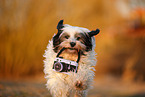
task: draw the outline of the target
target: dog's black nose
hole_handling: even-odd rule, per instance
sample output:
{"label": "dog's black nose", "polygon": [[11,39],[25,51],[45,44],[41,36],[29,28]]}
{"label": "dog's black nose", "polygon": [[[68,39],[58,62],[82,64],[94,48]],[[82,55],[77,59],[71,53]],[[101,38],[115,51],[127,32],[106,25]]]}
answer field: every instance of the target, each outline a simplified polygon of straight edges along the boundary
{"label": "dog's black nose", "polygon": [[70,42],[71,47],[73,47],[77,44],[75,42]]}

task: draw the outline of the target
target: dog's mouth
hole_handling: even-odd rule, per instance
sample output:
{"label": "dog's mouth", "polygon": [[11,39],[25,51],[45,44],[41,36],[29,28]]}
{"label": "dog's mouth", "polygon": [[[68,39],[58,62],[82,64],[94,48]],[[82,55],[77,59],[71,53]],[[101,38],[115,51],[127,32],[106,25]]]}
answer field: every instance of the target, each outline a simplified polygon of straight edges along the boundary
{"label": "dog's mouth", "polygon": [[81,50],[79,48],[71,47],[64,47],[66,52],[75,53],[79,51]]}
{"label": "dog's mouth", "polygon": [[66,48],[70,51],[78,51],[78,49],[74,48]]}
{"label": "dog's mouth", "polygon": [[78,50],[74,48],[69,48],[67,49],[74,50]]}

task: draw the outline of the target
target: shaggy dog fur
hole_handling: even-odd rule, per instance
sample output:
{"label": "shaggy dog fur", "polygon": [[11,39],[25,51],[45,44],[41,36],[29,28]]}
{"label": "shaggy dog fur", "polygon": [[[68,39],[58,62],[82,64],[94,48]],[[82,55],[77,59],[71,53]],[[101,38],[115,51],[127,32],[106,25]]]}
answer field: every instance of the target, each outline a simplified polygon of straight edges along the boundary
{"label": "shaggy dog fur", "polygon": [[[44,55],[45,58],[44,63],[44,73],[46,74],[45,78],[47,79],[47,83],[46,85],[48,89],[49,89],[52,96],[57,97],[73,97],[71,96],[80,97],[84,97],[86,96],[88,91],[91,87],[92,82],[94,77],[94,66],[96,65],[95,50],[94,52],[95,46],[95,40],[94,35],[96,35],[99,33],[99,29],[94,30],[96,31],[91,31],[85,28],[73,26],[71,26],[67,24],[63,24],[63,20],[62,20],[58,23],[57,30],[58,28],[58,33],[54,35],[52,40],[50,40]],[[77,73],[73,72],[69,72],[68,74],[57,72],[53,70],[52,69],[54,62],[55,59],[57,54],[63,47],[68,48],[62,52],[61,57],[62,55],[64,59],[66,59],[74,61],[78,58],[78,51],[81,51],[81,55],[78,67],[78,69]]]}

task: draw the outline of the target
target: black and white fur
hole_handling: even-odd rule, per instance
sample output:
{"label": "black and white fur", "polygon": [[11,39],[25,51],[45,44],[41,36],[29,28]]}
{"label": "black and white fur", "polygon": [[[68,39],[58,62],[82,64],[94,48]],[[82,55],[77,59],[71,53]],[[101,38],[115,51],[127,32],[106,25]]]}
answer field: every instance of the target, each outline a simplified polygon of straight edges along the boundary
{"label": "black and white fur", "polygon": [[[49,43],[45,52],[44,57],[45,57],[44,64],[44,73],[46,74],[45,78],[47,79],[47,83],[46,85],[48,89],[49,89],[52,96],[57,97],[69,97],[73,96],[78,97],[84,97],[88,94],[87,93],[91,86],[94,76],[94,66],[96,65],[95,50],[94,52],[95,46],[95,40],[94,35],[96,35],[101,31],[98,29],[94,30],[96,31],[91,31],[85,28],[73,26],[71,26],[67,24],[63,24],[63,20],[60,20],[57,26],[57,30],[58,30],[57,34],[54,35],[51,41],[49,41]],[[69,72],[69,74],[60,73],[52,70],[52,68],[54,60],[55,59],[57,54],[62,48],[66,48],[61,55],[64,59],[72,60],[73,61],[77,60],[79,50],[81,52],[81,56],[78,67],[78,71],[77,73],[71,72]]]}

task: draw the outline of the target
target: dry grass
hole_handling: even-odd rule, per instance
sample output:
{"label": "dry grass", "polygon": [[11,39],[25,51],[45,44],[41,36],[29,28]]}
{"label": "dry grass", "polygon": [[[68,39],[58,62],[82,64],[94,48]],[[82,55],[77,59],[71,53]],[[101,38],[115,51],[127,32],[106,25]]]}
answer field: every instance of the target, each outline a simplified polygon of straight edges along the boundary
{"label": "dry grass", "polygon": [[[145,64],[144,59],[144,36],[131,37],[126,35],[128,27],[128,22],[133,22],[133,19],[136,19],[134,16],[132,20],[132,18],[127,15],[121,13],[122,9],[122,5],[116,8],[117,4],[123,3],[122,1],[114,0],[109,1],[103,0],[93,0],[84,2],[83,0],[78,1],[76,0],[65,1],[59,0],[58,1],[52,0],[48,0],[44,1],[40,0],[12,0],[14,1],[6,0],[1,0],[0,3],[0,77],[5,78],[14,78],[28,76],[33,76],[43,72],[43,54],[45,49],[48,42],[52,37],[53,34],[56,33],[56,27],[57,23],[60,19],[64,19],[64,22],[73,25],[86,27],[92,30],[100,27],[101,32],[96,38],[96,45],[97,43],[96,51],[98,54],[98,64],[96,68],[97,70],[97,74],[104,75],[108,74],[112,74],[121,77],[126,80],[127,77],[132,80],[136,79],[145,80],[145,75],[144,68],[143,64]],[[141,18],[142,22],[141,24],[144,25],[144,18],[145,17]],[[129,3],[123,1],[128,6],[129,8]],[[137,17],[139,16],[133,15]]]}
{"label": "dry grass", "polygon": [[[40,72],[43,68],[42,63],[43,58],[42,56],[48,40],[45,39],[50,39],[51,36],[52,38],[52,30],[49,26],[51,23],[51,19],[48,19],[52,17],[53,12],[49,12],[50,10],[53,11],[52,7],[48,7],[52,4],[47,2],[42,2],[39,0],[36,1],[38,2],[33,2],[33,0],[25,1],[20,0],[7,1],[3,0],[0,4],[0,9],[2,10],[0,13],[0,22],[1,20],[0,27],[0,53],[1,51],[0,58],[0,74],[3,74],[3,76],[11,76],[13,75],[17,77],[18,76],[28,74],[32,74]],[[45,3],[49,3],[47,7]],[[38,5],[41,4],[41,6]]]}

